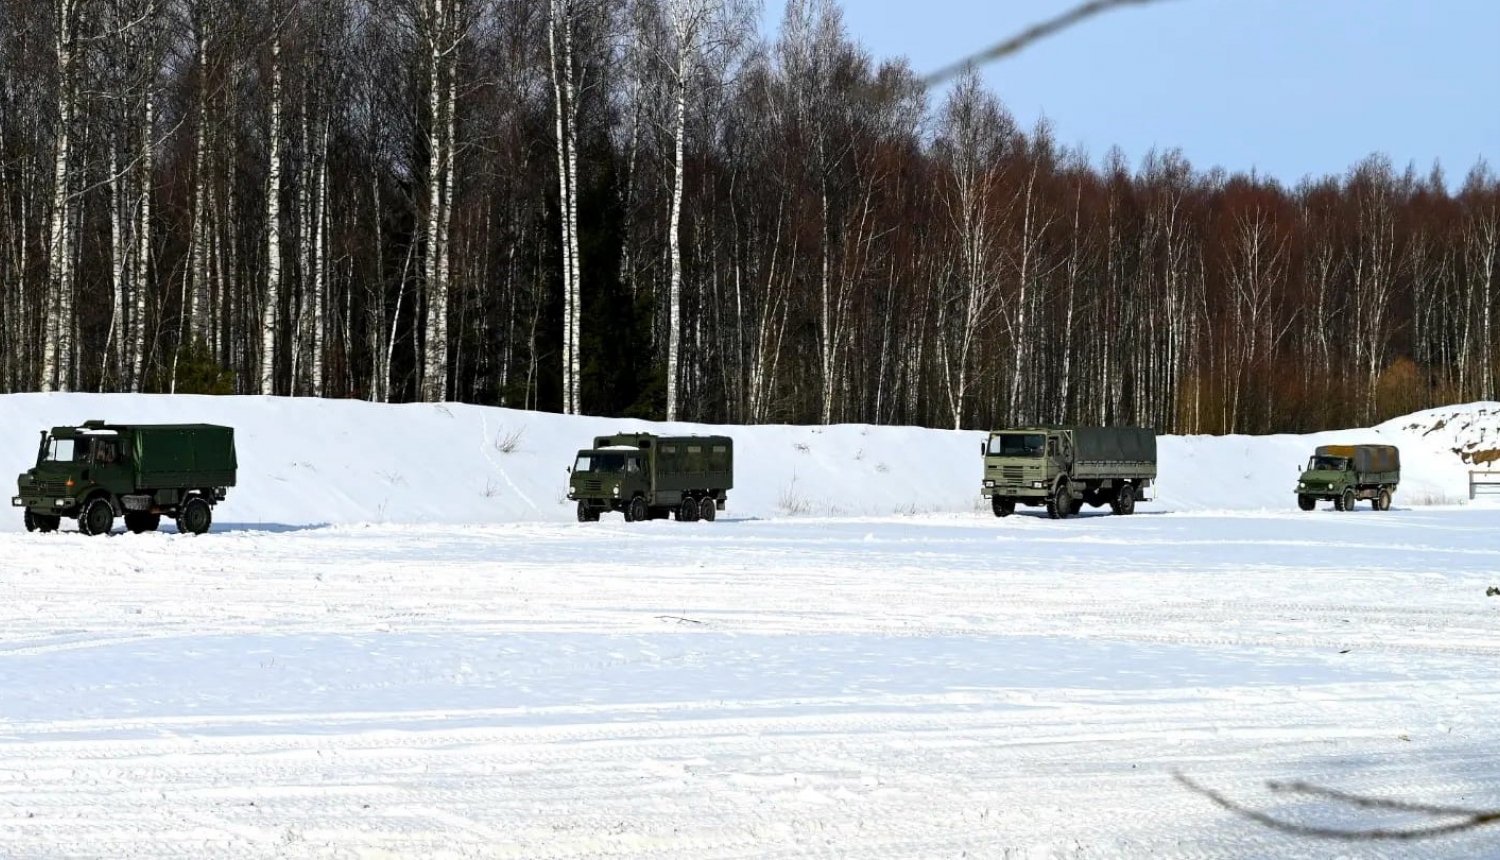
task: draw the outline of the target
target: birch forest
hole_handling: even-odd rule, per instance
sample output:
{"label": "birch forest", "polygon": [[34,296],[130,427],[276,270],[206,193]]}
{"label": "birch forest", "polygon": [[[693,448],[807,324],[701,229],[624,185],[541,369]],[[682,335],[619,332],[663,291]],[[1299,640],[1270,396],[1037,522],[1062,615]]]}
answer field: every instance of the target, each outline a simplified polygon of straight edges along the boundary
{"label": "birch forest", "polygon": [[872,57],[847,31],[833,0],[794,0],[772,33],[749,0],[0,0],[0,391],[238,393],[402,401],[454,401],[576,413],[748,424],[858,422],[975,428],[1035,422],[1134,423],[1171,433],[1280,432],[1356,426],[1435,404],[1498,398],[1496,314],[1500,296],[1500,181],[1482,161],[1453,175],[1395,165],[1377,152],[1340,175],[1289,182],[1193,165],[1178,151],[1081,153],[1059,143],[1047,125],[1024,126],[973,73],[930,93],[904,61]]}

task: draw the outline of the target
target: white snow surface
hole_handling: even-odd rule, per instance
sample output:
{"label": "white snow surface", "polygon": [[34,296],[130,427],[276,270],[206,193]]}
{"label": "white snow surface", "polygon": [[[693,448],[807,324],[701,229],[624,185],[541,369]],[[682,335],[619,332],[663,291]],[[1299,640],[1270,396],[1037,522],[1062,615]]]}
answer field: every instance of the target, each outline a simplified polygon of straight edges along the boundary
{"label": "white snow surface", "polygon": [[[1452,807],[1499,810],[1500,602],[1500,507],[1467,504],[1461,451],[1485,450],[1500,421],[1496,403],[1438,409],[1367,430],[1302,437],[1162,438],[1160,495],[1128,518],[1095,511],[1059,523],[1030,510],[1000,521],[978,508],[978,433],[863,427],[669,428],[735,436],[739,483],[718,523],[571,523],[563,470],[593,435],[664,425],[483,409],[281,399],[16,395],[0,397],[0,447],[28,466],[41,427],[85,421],[223,422],[237,427],[242,475],[209,534],[28,534],[7,522],[0,552],[0,858],[729,858],[1476,857],[1496,854],[1497,827],[1406,842],[1350,842],[1287,834],[1225,811],[1177,776],[1295,824],[1350,830],[1445,825],[1456,818],[1352,807],[1320,796],[1268,791],[1267,781],[1304,781],[1330,790]],[[1391,441],[1402,446],[1403,482],[1393,512],[1296,511],[1293,470],[1322,442]]]}

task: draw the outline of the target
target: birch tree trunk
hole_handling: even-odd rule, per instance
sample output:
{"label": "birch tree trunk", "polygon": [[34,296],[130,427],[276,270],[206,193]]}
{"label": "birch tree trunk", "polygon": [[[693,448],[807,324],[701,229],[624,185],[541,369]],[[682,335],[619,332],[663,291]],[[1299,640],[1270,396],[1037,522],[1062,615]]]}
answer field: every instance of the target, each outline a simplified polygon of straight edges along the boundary
{"label": "birch tree trunk", "polygon": [[[686,56],[689,49],[684,44],[679,55],[678,76],[674,89],[675,99],[673,178],[669,218],[668,237],[670,267],[669,296],[669,331],[667,369],[666,421],[676,421],[678,417],[679,358],[681,345],[682,263],[680,232],[684,178],[684,141],[689,61]],[[679,29],[678,40],[684,40],[684,33]]]}
{"label": "birch tree trunk", "polygon": [[326,308],[327,272],[325,243],[328,214],[327,181],[328,165],[328,133],[325,125],[318,150],[318,164],[314,206],[316,213],[316,228],[313,243],[313,256],[312,289],[309,301],[309,314],[312,321],[309,347],[311,360],[310,375],[311,394],[315,397],[324,397],[324,355],[327,337],[326,325],[327,317]]}
{"label": "birch tree trunk", "polygon": [[460,0],[428,0],[427,14],[429,110],[428,145],[427,206],[424,238],[426,243],[425,286],[426,323],[421,365],[422,398],[429,402],[439,402],[447,397],[449,369],[449,291],[446,243],[450,217],[450,181],[447,174],[454,169],[454,125],[457,54],[463,30],[458,26]]}
{"label": "birch tree trunk", "polygon": [[[152,247],[152,206],[155,158],[155,103],[154,82],[149,80],[142,97],[142,115],[140,131],[140,147],[138,224],[136,230],[135,275],[133,279],[133,310],[130,317],[131,342],[129,352],[128,390],[138,393],[143,390],[147,368],[146,359],[146,317]],[[149,55],[154,56],[154,48]]]}
{"label": "birch tree trunk", "polygon": [[[110,198],[110,237],[111,311],[103,349],[100,355],[100,390],[108,390],[112,370],[115,383],[123,381],[123,350],[116,350],[121,345],[120,330],[124,317],[127,259],[126,243],[123,225],[127,218],[124,193],[119,141],[116,133],[111,133],[109,145],[110,153],[110,175],[108,183]],[[112,352],[116,353],[112,362]]]}
{"label": "birch tree trunk", "polygon": [[278,30],[271,47],[271,82],[270,121],[267,144],[269,162],[266,207],[266,230],[267,278],[260,320],[259,390],[262,395],[275,395],[278,332],[282,287],[281,203],[282,183],[281,129],[283,105],[282,89],[281,38]]}
{"label": "birch tree trunk", "polygon": [[72,143],[71,136],[74,110],[75,42],[77,0],[55,0],[57,30],[55,43],[58,74],[57,125],[55,140],[51,222],[49,237],[49,286],[43,355],[41,387],[44,392],[71,390],[74,322],[73,315],[73,281],[71,236],[73,203],[70,196]]}
{"label": "birch tree trunk", "polygon": [[549,0],[548,39],[552,83],[554,96],[562,254],[562,274],[564,298],[563,365],[563,414],[581,414],[579,392],[580,280],[577,237],[576,144],[576,127],[575,84],[572,34],[576,12],[573,0]]}

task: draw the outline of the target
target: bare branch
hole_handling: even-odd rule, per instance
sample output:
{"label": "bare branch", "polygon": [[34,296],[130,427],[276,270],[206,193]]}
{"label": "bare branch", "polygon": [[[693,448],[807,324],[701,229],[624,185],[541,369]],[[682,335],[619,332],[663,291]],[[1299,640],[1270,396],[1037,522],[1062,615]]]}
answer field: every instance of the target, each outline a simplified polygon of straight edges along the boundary
{"label": "bare branch", "polygon": [[1294,835],[1346,841],[1412,841],[1459,833],[1500,822],[1500,810],[1475,810],[1422,804],[1362,796],[1319,787],[1301,782],[1268,782],[1267,787],[1274,792],[1302,794],[1325,798],[1360,808],[1417,813],[1437,818],[1457,817],[1462,819],[1451,823],[1401,829],[1374,828],[1359,830],[1349,830],[1297,824],[1245,806],[1212,789],[1202,786],[1180,772],[1174,772],[1176,780],[1191,790],[1206,797],[1225,810],[1273,829]]}
{"label": "bare branch", "polygon": [[1130,5],[1144,6],[1161,0],[1090,0],[1060,15],[1034,25],[1014,36],[991,47],[931,73],[921,79],[922,84],[929,86],[945,81],[962,73],[965,69],[1001,59],[1024,49],[1036,42],[1113,8]]}

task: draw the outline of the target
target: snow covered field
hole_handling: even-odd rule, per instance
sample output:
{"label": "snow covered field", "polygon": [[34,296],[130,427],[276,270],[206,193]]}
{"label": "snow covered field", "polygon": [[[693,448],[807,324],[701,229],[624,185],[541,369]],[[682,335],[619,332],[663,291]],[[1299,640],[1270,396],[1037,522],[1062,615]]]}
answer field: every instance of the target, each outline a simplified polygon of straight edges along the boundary
{"label": "snow covered field", "polygon": [[[1414,503],[1457,500],[1465,465],[1450,450],[1494,423],[1491,403],[1358,434],[1401,439],[1407,476],[1393,512],[1296,512],[1290,490],[1311,438],[1163,439],[1163,487],[1134,517],[996,518],[976,512],[977,435],[898,428],[737,428],[742,484],[719,523],[568,523],[560,486],[577,438],[628,423],[474,409],[229,401],[220,415],[194,414],[194,399],[0,398],[0,450],[32,452],[36,430],[55,420],[222,420],[241,428],[242,478],[208,536],[27,534],[7,524],[0,541],[0,858],[829,857],[1470,857],[1496,854],[1500,828],[1418,843],[1348,844],[1291,837],[1228,814],[1174,779],[1176,771],[1247,804],[1300,822],[1363,828],[1428,822],[1266,792],[1266,780],[1305,780],[1333,789],[1459,806],[1499,809],[1500,601],[1500,507]],[[1239,474],[1226,503],[1186,485]],[[498,423],[528,428],[510,452],[494,442]],[[747,449],[766,452],[764,468],[745,470]]]}

